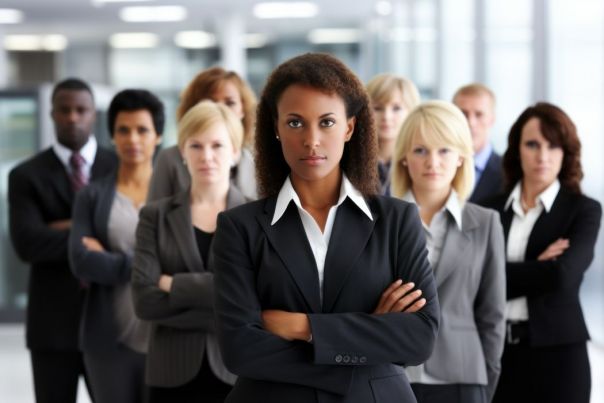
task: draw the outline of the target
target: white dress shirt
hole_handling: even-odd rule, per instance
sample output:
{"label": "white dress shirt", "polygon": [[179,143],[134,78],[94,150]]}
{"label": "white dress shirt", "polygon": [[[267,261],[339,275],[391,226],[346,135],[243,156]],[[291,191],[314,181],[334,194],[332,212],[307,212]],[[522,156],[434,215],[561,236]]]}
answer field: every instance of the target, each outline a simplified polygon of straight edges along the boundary
{"label": "white dress shirt", "polygon": [[[444,206],[432,218],[430,225],[422,222],[426,236],[426,245],[428,252],[428,259],[433,270],[437,266],[446,237],[448,225],[451,219],[456,224],[461,232],[462,226],[462,204],[455,190],[452,190]],[[424,364],[416,366],[410,366],[405,368],[406,373],[410,383],[435,384],[448,384],[449,382],[433,377],[426,372]],[[409,189],[402,199],[408,202],[417,204],[413,194]],[[418,206],[421,211],[421,206]]]}
{"label": "white dress shirt", "polygon": [[319,282],[322,298],[325,259],[338,207],[348,198],[355,203],[361,211],[367,215],[370,220],[373,220],[371,212],[365,200],[362,195],[343,174],[340,190],[340,195],[337,204],[330,208],[325,226],[324,232],[321,232],[320,227],[311,215],[302,207],[300,199],[293,187],[289,176],[285,181],[278,195],[275,210],[271,224],[274,225],[282,217],[290,203],[292,201],[296,204],[304,229],[306,235],[313,253],[318,272]]}
{"label": "white dress shirt", "polygon": [[[508,262],[521,262],[525,261],[525,254],[529,238],[535,223],[544,210],[549,213],[560,188],[560,182],[556,180],[538,196],[536,205],[525,213],[521,204],[521,182],[518,182],[505,203],[504,211],[511,207],[514,214],[509,231],[506,250],[506,257]],[[510,321],[525,321],[529,319],[528,307],[526,297],[518,297],[507,302],[506,307],[506,319]]]}
{"label": "white dress shirt", "polygon": [[[98,146],[95,137],[91,134],[87,142],[79,151],[85,162],[83,168],[83,174],[88,182],[90,179],[90,174],[97,150]],[[57,142],[53,144],[53,150],[66,169],[69,176],[72,174],[72,168],[70,164],[70,160],[73,150],[72,150]]]}

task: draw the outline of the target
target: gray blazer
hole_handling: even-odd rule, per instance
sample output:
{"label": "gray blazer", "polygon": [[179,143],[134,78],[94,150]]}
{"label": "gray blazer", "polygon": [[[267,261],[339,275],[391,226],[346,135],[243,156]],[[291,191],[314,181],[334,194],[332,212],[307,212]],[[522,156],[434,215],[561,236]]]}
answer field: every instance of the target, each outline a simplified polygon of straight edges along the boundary
{"label": "gray blazer", "polygon": [[462,212],[462,230],[452,221],[450,221],[440,258],[434,269],[434,273],[441,310],[440,328],[433,353],[425,364],[425,372],[440,379],[456,383],[465,383],[486,385],[488,400],[492,399],[501,369],[500,361],[504,345],[505,327],[505,248],[503,230],[498,215],[495,211],[470,203],[465,203]]}
{"label": "gray blazer", "polygon": [[[189,190],[144,206],[141,212],[136,237],[137,242],[132,267],[132,285],[135,309],[139,318],[152,322],[152,327],[146,367],[146,381],[149,386],[174,387],[190,381],[199,371],[206,353],[212,372],[223,381],[232,385],[236,377],[226,369],[221,358],[215,334],[213,299],[213,254],[209,258],[208,267],[204,267],[194,236],[189,201]],[[237,188],[230,186],[226,208],[232,208],[247,201]],[[173,275],[171,293],[162,292],[157,285],[161,274]]]}
{"label": "gray blazer", "polygon": [[[190,176],[186,167],[183,163],[181,154],[177,146],[172,146],[159,152],[157,156],[148,194],[148,201],[154,201],[166,197],[174,195],[190,187]],[[244,148],[242,150],[240,159],[236,167],[235,175],[232,178],[232,182],[246,198],[252,200],[257,199],[257,191],[255,173],[255,166],[253,157],[250,151]]]}

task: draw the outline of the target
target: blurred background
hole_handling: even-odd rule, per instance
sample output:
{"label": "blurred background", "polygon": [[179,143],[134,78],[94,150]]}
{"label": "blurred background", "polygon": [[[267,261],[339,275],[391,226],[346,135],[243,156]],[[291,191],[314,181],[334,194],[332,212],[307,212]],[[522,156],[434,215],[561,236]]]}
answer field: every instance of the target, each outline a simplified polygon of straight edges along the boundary
{"label": "blurred background", "polygon": [[[50,144],[55,137],[49,116],[52,82],[74,75],[93,84],[98,110],[96,136],[102,144],[109,144],[104,113],[113,94],[124,87],[143,87],[158,93],[166,105],[169,119],[163,145],[176,143],[174,115],[180,91],[198,71],[216,64],[243,74],[258,94],[271,70],[282,61],[301,53],[315,51],[332,53],[351,67],[364,82],[379,72],[391,72],[408,77],[417,84],[424,100],[436,98],[450,99],[457,87],[475,80],[492,87],[497,97],[497,120],[492,136],[496,151],[505,151],[507,130],[525,107],[541,99],[553,102],[569,113],[578,127],[583,146],[584,192],[604,203],[604,1],[596,0],[331,0],[271,2],[243,0],[0,0],[0,323],[21,323],[26,302],[27,267],[16,258],[8,237],[6,193],[8,172],[14,165]],[[604,271],[601,232],[594,261],[583,282],[582,297],[588,323],[595,344],[604,346]]]}

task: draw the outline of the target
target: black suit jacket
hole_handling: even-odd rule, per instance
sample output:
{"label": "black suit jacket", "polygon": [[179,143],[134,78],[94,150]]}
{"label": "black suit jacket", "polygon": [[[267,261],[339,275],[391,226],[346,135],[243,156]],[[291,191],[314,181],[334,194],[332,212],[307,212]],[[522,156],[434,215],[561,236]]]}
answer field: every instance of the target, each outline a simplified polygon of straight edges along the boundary
{"label": "black suit jacket", "polygon": [[483,172],[470,197],[469,201],[477,204],[484,205],[486,201],[499,194],[503,191],[502,157],[493,151],[491,154]]}
{"label": "black suit jacket", "polygon": [[[544,211],[537,220],[529,237],[524,262],[514,263],[506,262],[507,288],[507,298],[512,299],[523,296],[527,296],[531,344],[535,346],[549,346],[587,341],[589,337],[579,299],[579,291],[584,273],[592,263],[602,212],[599,202],[585,196],[572,193],[565,189],[561,188],[549,212]],[[537,257],[552,243],[559,238],[568,238],[570,247],[556,260],[538,261]],[[505,203],[509,195],[504,195],[493,200],[490,205],[500,212],[505,235],[507,240],[514,213],[511,206],[504,210]]]}
{"label": "black suit jacket", "polygon": [[[326,257],[322,298],[315,261],[296,207],[292,201],[281,219],[271,226],[277,198],[261,200],[220,214],[213,247],[215,256],[215,301],[219,339],[225,363],[239,378],[227,402],[324,402],[393,403],[416,402],[400,364],[416,365],[426,360],[432,352],[438,326],[439,308],[434,279],[428,262],[423,231],[416,208],[402,201],[380,196],[368,201],[373,217],[372,221],[348,198],[338,208]],[[264,308],[308,313],[314,343],[284,340],[262,329],[261,312]],[[382,293],[393,281],[399,278],[416,284],[427,300],[426,306],[416,314],[399,313],[373,314]]]}
{"label": "black suit jacket", "polygon": [[[83,294],[78,280],[74,278],[69,268],[67,248],[69,231],[51,229],[47,224],[57,220],[67,220],[71,218],[74,196],[66,170],[51,147],[15,167],[9,174],[9,214],[11,239],[18,255],[21,259],[31,264],[26,325],[26,337],[27,345],[30,349],[45,350],[78,350],[78,331]],[[116,155],[99,147],[91,171],[91,180],[104,176],[115,170],[117,163]]]}

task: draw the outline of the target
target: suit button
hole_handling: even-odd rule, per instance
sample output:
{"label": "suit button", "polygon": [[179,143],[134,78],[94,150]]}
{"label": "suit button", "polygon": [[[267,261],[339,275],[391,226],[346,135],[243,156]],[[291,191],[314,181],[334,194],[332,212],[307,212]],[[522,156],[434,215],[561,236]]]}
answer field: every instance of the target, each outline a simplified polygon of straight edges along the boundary
{"label": "suit button", "polygon": [[361,356],[359,360],[360,363],[363,364],[367,362],[367,358],[365,356]]}
{"label": "suit button", "polygon": [[342,355],[339,354],[335,356],[335,362],[337,363],[341,363],[343,358]]}
{"label": "suit button", "polygon": [[349,355],[344,355],[343,358],[343,362],[345,363],[349,363],[351,358],[350,357]]}
{"label": "suit button", "polygon": [[359,359],[358,356],[354,355],[351,359],[351,363],[355,364],[358,363]]}

